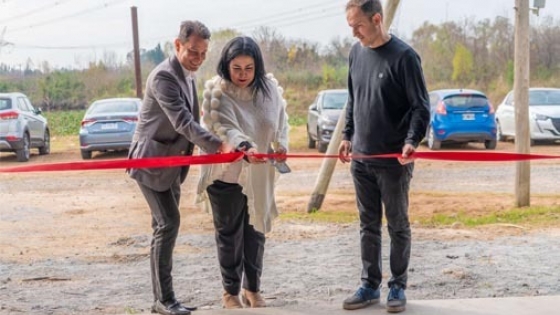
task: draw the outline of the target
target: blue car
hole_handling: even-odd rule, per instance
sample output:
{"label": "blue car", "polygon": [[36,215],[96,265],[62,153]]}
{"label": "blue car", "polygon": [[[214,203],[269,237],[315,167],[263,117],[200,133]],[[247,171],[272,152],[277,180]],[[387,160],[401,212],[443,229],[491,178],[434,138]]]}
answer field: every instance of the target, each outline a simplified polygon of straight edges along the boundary
{"label": "blue car", "polygon": [[479,91],[464,89],[446,89],[444,90],[437,90],[429,92],[431,117],[430,122],[426,135],[428,147],[432,150],[440,149],[443,143],[464,143],[473,142],[484,143],[485,149],[495,149],[497,143],[495,114],[494,109],[485,94]]}

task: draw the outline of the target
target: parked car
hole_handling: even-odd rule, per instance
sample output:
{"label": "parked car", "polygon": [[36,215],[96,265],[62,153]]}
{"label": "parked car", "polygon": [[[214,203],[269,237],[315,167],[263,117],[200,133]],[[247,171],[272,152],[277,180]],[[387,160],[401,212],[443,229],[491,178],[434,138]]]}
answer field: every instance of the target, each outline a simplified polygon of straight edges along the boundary
{"label": "parked car", "polygon": [[426,135],[428,147],[433,150],[440,149],[443,143],[460,143],[477,142],[484,143],[485,149],[495,149],[497,144],[496,133],[496,126],[494,110],[486,95],[480,91],[464,89],[447,89],[443,90],[437,90],[429,92],[431,117],[430,122]]}
{"label": "parked car", "polygon": [[15,152],[18,161],[25,162],[30,159],[30,148],[37,148],[40,155],[50,154],[50,134],[47,119],[41,115],[41,109],[34,108],[27,96],[21,93],[13,92],[15,93],[0,93],[0,152]]}
{"label": "parked car", "polygon": [[[556,88],[529,88],[529,125],[531,144],[535,141],[553,141],[560,140],[560,89]],[[496,110],[497,132],[497,137],[499,141],[505,141],[508,137],[515,138],[515,115],[514,92],[510,91]]]}
{"label": "parked car", "polygon": [[308,108],[307,128],[308,148],[314,148],[317,146],[319,152],[323,153],[326,152],[328,145],[340,115],[348,98],[348,91],[343,89],[332,89],[328,90],[323,90],[319,91],[317,96],[312,104]]}
{"label": "parked car", "polygon": [[128,150],[138,121],[138,116],[141,106],[141,100],[137,98],[112,98],[98,100],[92,103],[87,110],[82,120],[79,135],[81,155],[83,159],[91,159],[93,151]]}

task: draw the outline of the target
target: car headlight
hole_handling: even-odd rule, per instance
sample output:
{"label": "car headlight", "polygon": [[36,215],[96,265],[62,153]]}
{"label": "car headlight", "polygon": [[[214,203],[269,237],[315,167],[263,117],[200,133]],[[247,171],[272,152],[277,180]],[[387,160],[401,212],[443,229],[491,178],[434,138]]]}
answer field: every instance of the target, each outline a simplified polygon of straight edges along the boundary
{"label": "car headlight", "polygon": [[337,121],[329,119],[329,117],[321,116],[319,121],[320,125],[324,127],[325,126],[335,126],[337,122]]}

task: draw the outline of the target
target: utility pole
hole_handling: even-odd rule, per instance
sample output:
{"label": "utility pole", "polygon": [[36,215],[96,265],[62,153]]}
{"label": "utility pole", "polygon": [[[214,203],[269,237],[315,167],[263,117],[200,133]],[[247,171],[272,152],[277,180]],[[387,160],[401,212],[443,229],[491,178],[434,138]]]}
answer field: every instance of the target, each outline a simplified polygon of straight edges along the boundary
{"label": "utility pole", "polygon": [[[307,207],[307,213],[318,211],[321,207],[325,197],[337,160],[335,159],[324,159],[321,166],[315,185],[315,187]],[[346,105],[342,111],[328,146],[326,153],[328,155],[338,154],[338,148],[342,140],[342,131],[345,125],[345,121]],[[389,30],[390,27],[400,3],[400,0],[388,0],[384,9],[384,15],[383,17],[385,30]]]}
{"label": "utility pole", "polygon": [[133,6],[131,8],[132,26],[133,34],[134,56],[135,75],[136,95],[139,99],[143,97],[142,88],[141,64],[140,60],[139,41],[138,26],[137,11],[137,7]]}
{"label": "utility pole", "polygon": [[[516,19],[515,22],[514,87],[515,127],[515,142],[516,152],[526,154],[530,153],[530,136],[528,110],[529,95],[529,56],[530,52],[529,45],[529,0],[515,0]],[[516,162],[516,180],[515,185],[516,205],[518,207],[530,206],[530,161]]]}

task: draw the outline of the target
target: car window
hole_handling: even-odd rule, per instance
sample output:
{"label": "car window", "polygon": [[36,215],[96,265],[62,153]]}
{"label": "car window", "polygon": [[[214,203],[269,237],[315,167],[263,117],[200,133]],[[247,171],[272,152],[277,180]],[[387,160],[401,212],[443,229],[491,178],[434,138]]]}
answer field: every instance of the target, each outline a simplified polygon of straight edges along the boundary
{"label": "car window", "polygon": [[21,111],[25,111],[28,112],[32,110],[27,106],[29,105],[25,102],[24,98],[19,97],[18,100],[18,107]]}
{"label": "car window", "polygon": [[122,102],[110,102],[94,103],[88,111],[88,114],[98,114],[109,113],[130,112],[138,112],[138,105],[136,102],[128,101],[124,101]]}
{"label": "car window", "polygon": [[513,105],[513,99],[514,93],[512,92],[510,92],[507,97],[505,103],[507,105]]}
{"label": "car window", "polygon": [[34,111],[35,109],[28,99],[27,98],[23,98],[23,100],[27,107],[29,111]]}
{"label": "car window", "polygon": [[529,106],[536,105],[560,105],[560,90],[539,90],[535,91],[529,91]]}
{"label": "car window", "polygon": [[324,95],[323,104],[323,109],[342,109],[348,98],[348,94],[346,93],[327,93]]}
{"label": "car window", "polygon": [[439,95],[437,93],[433,93],[429,95],[430,101],[430,107],[436,107],[439,101]]}
{"label": "car window", "polygon": [[482,107],[488,105],[488,101],[486,97],[479,95],[461,94],[463,95],[455,95],[447,97],[444,100],[445,104],[450,106],[459,107]]}
{"label": "car window", "polygon": [[11,103],[11,99],[2,98],[1,100],[0,98],[0,110],[2,110],[11,109],[12,107]]}

